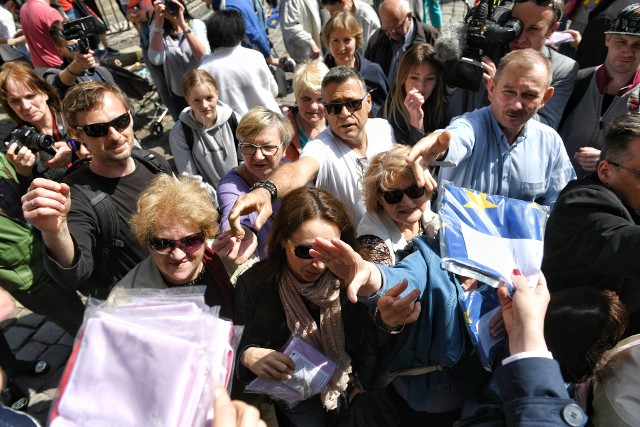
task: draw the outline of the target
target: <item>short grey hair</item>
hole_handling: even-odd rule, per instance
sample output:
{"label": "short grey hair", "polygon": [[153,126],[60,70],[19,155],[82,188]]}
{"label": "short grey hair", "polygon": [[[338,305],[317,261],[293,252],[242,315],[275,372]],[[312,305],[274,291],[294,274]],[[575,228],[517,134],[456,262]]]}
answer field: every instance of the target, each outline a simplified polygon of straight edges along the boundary
{"label": "short grey hair", "polygon": [[330,69],[328,73],[324,77],[322,81],[322,96],[324,101],[324,93],[326,88],[329,84],[342,83],[350,79],[354,79],[358,81],[360,87],[364,96],[368,92],[364,78],[360,72],[353,68],[348,66],[337,66]]}

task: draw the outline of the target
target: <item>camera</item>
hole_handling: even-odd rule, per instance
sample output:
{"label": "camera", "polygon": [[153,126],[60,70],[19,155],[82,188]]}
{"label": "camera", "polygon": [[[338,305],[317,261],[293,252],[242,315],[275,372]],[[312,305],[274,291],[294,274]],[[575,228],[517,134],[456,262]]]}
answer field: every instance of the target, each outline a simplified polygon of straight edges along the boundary
{"label": "camera", "polygon": [[491,3],[487,0],[482,0],[478,5],[470,10],[465,19],[465,25],[466,29],[464,43],[464,47],[461,58],[448,61],[444,63],[444,80],[447,85],[475,91],[480,90],[484,69],[481,63],[481,58],[488,55],[497,65],[505,53],[507,45],[518,37],[523,29],[520,21],[511,17],[511,8],[513,4],[507,6]]}
{"label": "camera", "polygon": [[33,152],[44,151],[55,156],[56,152],[53,148],[55,141],[53,136],[38,133],[35,128],[25,125],[12,131],[9,138],[9,141],[4,143],[4,152],[8,149],[11,144],[16,143],[18,146],[16,152],[23,146],[25,146]]}
{"label": "camera", "polygon": [[80,18],[70,20],[63,22],[63,29],[59,32],[65,40],[78,40],[78,44],[80,53],[85,54],[89,53],[90,49],[88,38],[96,36],[99,34],[98,24],[94,16],[87,16]]}
{"label": "camera", "polygon": [[165,10],[168,14],[172,15],[176,15],[179,13],[180,7],[179,9],[179,5],[176,1],[170,0],[164,0]]}

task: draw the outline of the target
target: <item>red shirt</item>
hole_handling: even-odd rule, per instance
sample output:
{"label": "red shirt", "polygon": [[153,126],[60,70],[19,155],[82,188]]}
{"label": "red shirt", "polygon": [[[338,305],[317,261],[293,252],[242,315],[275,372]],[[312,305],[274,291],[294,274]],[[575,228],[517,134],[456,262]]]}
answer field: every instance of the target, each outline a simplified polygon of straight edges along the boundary
{"label": "red shirt", "polygon": [[20,11],[20,20],[29,49],[32,62],[35,67],[57,67],[63,63],[63,59],[61,55],[57,50],[54,42],[49,33],[49,29],[52,23],[57,20],[63,21],[63,17],[58,11],[42,0],[28,0],[22,7]]}

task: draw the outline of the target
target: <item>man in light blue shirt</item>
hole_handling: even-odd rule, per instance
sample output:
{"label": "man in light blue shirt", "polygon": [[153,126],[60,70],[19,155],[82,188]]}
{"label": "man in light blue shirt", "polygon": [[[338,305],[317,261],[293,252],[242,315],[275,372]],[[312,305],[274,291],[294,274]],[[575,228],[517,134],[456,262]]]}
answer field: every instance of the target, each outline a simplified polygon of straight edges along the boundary
{"label": "man in light blue shirt", "polygon": [[450,181],[459,186],[473,189],[490,194],[505,196],[552,206],[565,185],[576,176],[560,136],[550,127],[532,119],[553,95],[553,88],[549,86],[551,77],[551,68],[548,59],[538,51],[531,49],[524,49],[511,52],[504,57],[494,77],[488,82],[488,92],[491,105],[454,119],[446,131],[437,131],[424,138],[412,150],[408,158],[422,160],[414,162],[419,183],[424,164],[440,165],[439,181]]}

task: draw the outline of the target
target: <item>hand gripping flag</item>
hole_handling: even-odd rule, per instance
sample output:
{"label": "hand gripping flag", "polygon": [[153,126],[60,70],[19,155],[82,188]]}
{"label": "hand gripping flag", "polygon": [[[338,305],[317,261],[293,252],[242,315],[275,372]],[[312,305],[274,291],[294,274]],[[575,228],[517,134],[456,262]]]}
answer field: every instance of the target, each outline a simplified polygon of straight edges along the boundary
{"label": "hand gripping flag", "polygon": [[512,290],[511,273],[517,268],[526,279],[532,288],[536,286],[542,261],[544,230],[549,213],[549,208],[537,204],[500,196],[489,195],[468,189],[456,187],[446,181],[440,203],[439,212],[441,217],[440,242],[443,268],[461,275],[471,277],[495,287],[502,281]]}

